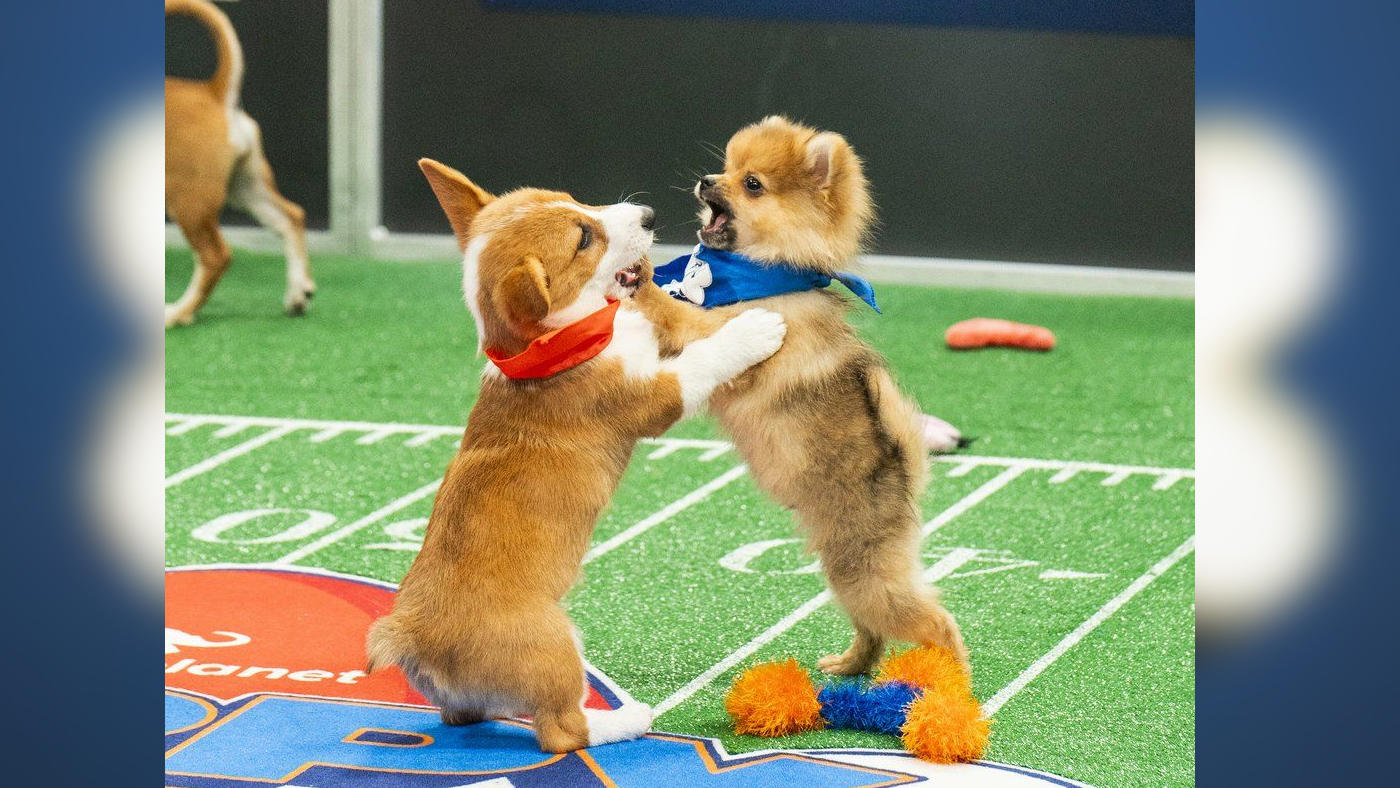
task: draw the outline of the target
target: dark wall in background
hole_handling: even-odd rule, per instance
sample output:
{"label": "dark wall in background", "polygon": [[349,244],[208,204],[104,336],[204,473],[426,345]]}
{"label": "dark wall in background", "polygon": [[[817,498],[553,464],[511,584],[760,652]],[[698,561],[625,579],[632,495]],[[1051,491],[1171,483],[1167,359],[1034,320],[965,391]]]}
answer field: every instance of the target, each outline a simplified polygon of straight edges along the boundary
{"label": "dark wall in background", "polygon": [[[328,6],[325,0],[245,0],[235,3],[218,3],[238,32],[246,60],[242,105],[261,127],[265,149],[282,193],[306,209],[308,225],[321,230],[329,226],[328,43]],[[187,17],[169,17],[166,26],[166,75],[204,80],[213,73],[217,61],[213,43],[201,24]],[[233,224],[252,224],[249,218],[229,211],[224,218]]]}
{"label": "dark wall in background", "polygon": [[696,173],[719,168],[702,143],[721,145],[740,126],[775,111],[844,133],[865,158],[884,222],[876,250],[885,253],[1189,270],[1193,265],[1194,42],[1190,39],[1099,34],[794,22],[573,15],[485,10],[477,2],[391,2],[385,3],[383,200],[386,226],[395,231],[446,232],[446,223],[414,162],[429,155],[454,165],[492,190],[532,184],[567,189],[588,202],[610,202],[637,189],[659,210],[663,242],[693,242],[694,203],[685,193]]}
{"label": "dark wall in background", "polygon": [[[566,189],[591,202],[609,202],[634,191],[660,210],[663,242],[692,242],[694,205],[686,193],[696,174],[719,168],[703,143],[721,146],[737,127],[777,111],[846,134],[866,160],[883,222],[876,250],[885,253],[1189,270],[1193,265],[1194,42],[1190,39],[1109,34],[840,23],[536,13],[486,9],[477,0],[387,0],[385,10],[383,201],[386,226],[395,231],[446,232],[444,221],[414,162],[426,154],[454,164],[493,190],[534,184]],[[245,0],[222,4],[241,36],[248,62],[242,102],[259,124],[282,191],[306,208],[313,228],[329,226],[326,0]],[[172,17],[166,29],[167,74],[200,78],[213,70],[213,47],[196,22]]]}

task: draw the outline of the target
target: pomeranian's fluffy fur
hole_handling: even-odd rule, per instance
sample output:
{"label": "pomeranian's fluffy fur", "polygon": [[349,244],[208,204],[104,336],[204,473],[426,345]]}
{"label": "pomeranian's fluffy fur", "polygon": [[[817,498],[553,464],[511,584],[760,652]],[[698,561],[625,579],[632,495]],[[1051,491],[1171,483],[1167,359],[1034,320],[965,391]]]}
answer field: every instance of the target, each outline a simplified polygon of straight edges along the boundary
{"label": "pomeranian's fluffy fur", "polygon": [[[709,404],[748,463],[760,487],[795,512],[813,550],[819,554],[828,583],[855,627],[855,640],[845,653],[823,658],[819,664],[828,673],[849,675],[867,672],[879,658],[888,638],[947,647],[966,663],[967,653],[956,621],[921,577],[919,496],[925,483],[926,459],[917,408],[896,387],[881,356],[859,339],[845,321],[846,301],[828,288],[789,294],[703,311],[679,302],[649,283],[636,297],[663,333],[663,344],[673,353],[688,339],[707,334],[738,311],[756,305],[784,314],[789,330],[778,354],[714,394]],[[702,205],[700,239],[708,246],[738,252],[757,260],[798,266],[828,274],[853,262],[867,236],[875,213],[860,160],[844,138],[772,116],[735,134],[728,144],[723,173],[702,177],[695,190]]]}

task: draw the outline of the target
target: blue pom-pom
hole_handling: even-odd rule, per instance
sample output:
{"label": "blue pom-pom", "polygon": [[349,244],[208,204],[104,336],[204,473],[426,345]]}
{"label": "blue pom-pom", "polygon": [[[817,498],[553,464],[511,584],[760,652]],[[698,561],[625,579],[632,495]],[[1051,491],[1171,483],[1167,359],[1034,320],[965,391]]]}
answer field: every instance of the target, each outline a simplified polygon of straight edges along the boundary
{"label": "blue pom-pom", "polygon": [[822,708],[822,716],[831,728],[854,728],[861,717],[861,700],[867,687],[859,681],[846,679],[838,679],[829,683],[820,690],[818,698]]}
{"label": "blue pom-pom", "polygon": [[829,684],[820,691],[818,698],[822,706],[822,715],[830,727],[863,730],[899,735],[905,720],[908,706],[921,695],[921,691],[913,686],[899,682],[893,682],[871,686],[849,680],[838,680]]}

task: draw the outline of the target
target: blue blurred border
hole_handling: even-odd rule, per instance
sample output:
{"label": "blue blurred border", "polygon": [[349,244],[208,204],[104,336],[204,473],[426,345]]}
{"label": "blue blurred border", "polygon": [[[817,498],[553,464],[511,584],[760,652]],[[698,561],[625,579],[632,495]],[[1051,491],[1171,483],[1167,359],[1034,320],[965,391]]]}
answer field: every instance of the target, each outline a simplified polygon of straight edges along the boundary
{"label": "blue blurred border", "polygon": [[1242,648],[1203,650],[1198,663],[1198,775],[1201,785],[1393,785],[1395,671],[1397,572],[1393,557],[1400,555],[1400,506],[1397,501],[1400,383],[1396,298],[1400,293],[1398,194],[1400,179],[1400,106],[1395,79],[1400,72],[1400,7],[1393,3],[1273,1],[1204,3],[1198,14],[1197,80],[1198,112],[1210,107],[1253,108],[1285,121],[1316,147],[1337,178],[1346,202],[1349,243],[1343,285],[1320,324],[1282,360],[1281,376],[1321,414],[1328,434],[1345,454],[1348,514],[1342,534],[1342,555],[1321,592],[1265,638]]}
{"label": "blue blurred border", "polygon": [[1189,37],[1194,34],[1194,0],[1148,0],[1115,2],[1102,0],[859,0],[713,0],[701,3],[684,0],[480,0],[485,7],[495,9],[670,16],[699,16],[721,18],[781,19],[801,21],[878,23],[1048,30],[1066,32],[1100,32]]}
{"label": "blue blurred border", "polygon": [[76,467],[93,429],[93,409],[136,348],[136,336],[105,297],[106,280],[86,258],[86,237],[78,222],[81,179],[95,135],[139,95],[154,96],[159,87],[163,49],[155,3],[70,0],[57,3],[25,3],[6,6],[0,52],[1,147],[5,152],[0,217],[3,223],[4,297],[4,473],[6,496],[3,577],[6,604],[5,645],[4,784],[120,787],[157,781],[153,743],[159,682],[153,658],[160,613],[149,599],[140,598],[102,555],[83,512]]}

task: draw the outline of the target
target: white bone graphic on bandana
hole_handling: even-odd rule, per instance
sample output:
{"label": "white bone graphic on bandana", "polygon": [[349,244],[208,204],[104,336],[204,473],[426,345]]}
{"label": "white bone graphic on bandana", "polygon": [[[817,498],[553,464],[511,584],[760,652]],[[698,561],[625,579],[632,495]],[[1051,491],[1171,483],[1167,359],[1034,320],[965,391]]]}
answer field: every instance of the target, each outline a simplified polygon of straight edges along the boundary
{"label": "white bone graphic on bandana", "polygon": [[713,276],[708,263],[700,259],[697,254],[692,254],[686,266],[682,279],[664,285],[663,290],[673,296],[679,294],[692,303],[699,305],[704,304],[705,294],[705,289],[713,283]]}
{"label": "white bone graphic on bandana", "polygon": [[166,627],[165,632],[165,654],[179,653],[181,647],[224,647],[244,645],[252,641],[250,637],[239,633],[226,631],[214,631],[214,635],[222,636],[229,639],[218,641],[211,641],[197,635],[193,635],[178,629]]}

